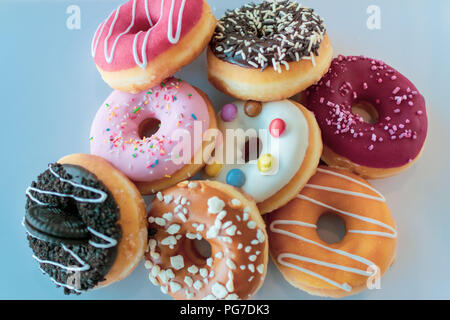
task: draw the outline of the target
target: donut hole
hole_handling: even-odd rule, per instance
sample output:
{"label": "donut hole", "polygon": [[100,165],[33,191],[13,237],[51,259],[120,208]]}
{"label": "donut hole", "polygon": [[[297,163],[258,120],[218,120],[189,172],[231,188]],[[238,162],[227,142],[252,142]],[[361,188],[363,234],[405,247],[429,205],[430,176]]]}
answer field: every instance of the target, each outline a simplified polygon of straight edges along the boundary
{"label": "donut hole", "polygon": [[193,250],[194,248],[199,257],[203,258],[205,260],[212,256],[212,248],[210,244],[207,240],[203,239],[199,240],[195,239],[190,241],[194,242],[193,243]]}
{"label": "donut hole", "polygon": [[367,101],[358,101],[352,104],[352,112],[356,115],[360,116],[363,120],[365,122],[369,124],[374,124],[378,122],[379,116],[379,115],[376,109],[373,104]]}
{"label": "donut hole", "polygon": [[139,126],[138,133],[141,139],[145,137],[150,137],[154,135],[159,129],[161,124],[161,120],[154,118],[148,118],[141,122]]}
{"label": "donut hole", "polygon": [[333,244],[338,243],[345,237],[346,233],[346,226],[344,221],[339,215],[332,213],[325,213],[318,219],[317,224],[317,229],[316,229],[320,239],[329,244]]}
{"label": "donut hole", "polygon": [[262,141],[257,137],[251,137],[246,140],[244,148],[244,155],[245,163],[249,163],[248,162],[257,160],[259,158],[262,148]]}

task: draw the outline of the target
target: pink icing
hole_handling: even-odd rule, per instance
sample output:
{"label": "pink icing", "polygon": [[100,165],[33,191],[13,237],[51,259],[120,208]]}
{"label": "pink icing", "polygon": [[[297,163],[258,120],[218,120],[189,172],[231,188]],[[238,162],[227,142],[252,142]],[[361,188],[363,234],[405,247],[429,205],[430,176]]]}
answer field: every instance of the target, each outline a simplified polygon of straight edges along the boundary
{"label": "pink icing", "polygon": [[[426,139],[428,125],[424,98],[410,81],[397,71],[383,62],[366,57],[340,56],[334,60],[327,74],[322,78],[318,84],[309,88],[306,93],[306,106],[314,112],[322,132],[324,144],[336,153],[347,158],[360,165],[376,168],[391,168],[403,166],[418,156]],[[364,122],[359,116],[352,113],[351,105],[359,101],[366,101],[372,103],[379,115],[378,123],[372,124]]]}
{"label": "pink icing", "polygon": [[[171,140],[173,132],[177,129],[183,129],[191,135],[192,139],[191,148],[193,156],[201,145],[201,141],[194,144],[194,137],[201,140],[203,136],[194,135],[194,122],[200,123],[203,134],[209,127],[209,115],[208,108],[204,100],[194,88],[186,82],[172,78],[152,89],[136,94],[125,93],[115,90],[106,100],[97,112],[91,128],[91,153],[105,158],[132,180],[142,182],[154,181],[163,178],[170,178],[170,175],[182,168],[184,164],[177,164],[172,161],[172,151],[179,142]],[[150,117],[160,120],[161,124],[159,129],[153,136],[143,139],[139,135],[139,127],[142,122]]]}
{"label": "pink icing", "polygon": [[139,66],[144,69],[150,61],[174,45],[196,25],[201,18],[203,6],[203,0],[130,0],[111,13],[107,20],[99,25],[92,41],[92,54],[96,64],[104,71],[115,71],[133,68]]}

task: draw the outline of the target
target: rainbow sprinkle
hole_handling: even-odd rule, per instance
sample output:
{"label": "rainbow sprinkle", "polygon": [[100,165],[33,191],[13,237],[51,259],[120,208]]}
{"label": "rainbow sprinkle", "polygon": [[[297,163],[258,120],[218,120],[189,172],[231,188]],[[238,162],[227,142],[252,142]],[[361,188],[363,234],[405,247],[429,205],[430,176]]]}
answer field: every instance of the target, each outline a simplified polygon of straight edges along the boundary
{"label": "rainbow sprinkle", "polygon": [[140,108],[142,107],[137,107],[133,112],[133,114],[135,114],[142,109]]}

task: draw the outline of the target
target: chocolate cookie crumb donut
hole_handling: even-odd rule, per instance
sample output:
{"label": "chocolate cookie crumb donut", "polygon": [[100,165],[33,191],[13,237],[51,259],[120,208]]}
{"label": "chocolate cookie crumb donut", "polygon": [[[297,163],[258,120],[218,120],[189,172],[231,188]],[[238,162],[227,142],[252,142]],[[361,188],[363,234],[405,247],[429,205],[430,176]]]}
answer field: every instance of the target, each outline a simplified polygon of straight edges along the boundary
{"label": "chocolate cookie crumb donut", "polygon": [[270,2],[266,1],[258,4],[251,3],[234,10],[228,10],[218,23],[208,51],[208,73],[211,83],[224,92],[240,99],[247,100],[269,101],[285,99],[305,89],[319,80],[329,67],[332,57],[332,50],[323,21],[312,9],[304,7],[295,2],[288,1]]}
{"label": "chocolate cookie crumb donut", "polygon": [[[133,184],[103,159],[88,155],[73,155],[62,159],[59,163],[51,164],[26,191],[27,198],[24,225],[27,231],[29,244],[33,252],[33,257],[40,265],[41,271],[49,276],[56,285],[63,287],[66,294],[74,293],[79,294],[87,290],[119,280],[131,271],[142,256],[146,243],[145,208],[142,198]],[[112,177],[104,179],[105,173]],[[118,191],[125,195],[117,196]],[[124,202],[125,197],[130,204]],[[136,221],[126,222],[131,219]]]}

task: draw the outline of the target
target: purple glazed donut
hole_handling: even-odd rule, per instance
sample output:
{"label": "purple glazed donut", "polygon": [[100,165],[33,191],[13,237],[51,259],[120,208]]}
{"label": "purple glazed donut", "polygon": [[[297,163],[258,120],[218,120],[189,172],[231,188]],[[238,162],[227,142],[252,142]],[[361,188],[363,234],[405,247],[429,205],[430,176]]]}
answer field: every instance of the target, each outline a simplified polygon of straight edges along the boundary
{"label": "purple glazed donut", "polygon": [[[322,132],[324,147],[324,152],[322,158],[328,165],[345,169],[355,172],[367,178],[382,178],[394,175],[411,166],[420,155],[426,139],[428,125],[424,98],[417,89],[408,79],[393,68],[381,61],[361,56],[340,56],[334,59],[328,72],[317,84],[307,89],[304,95],[304,103],[310,110],[314,112]],[[376,121],[372,124],[364,121],[362,117],[352,111],[352,106],[363,103],[372,107],[377,112]]]}

